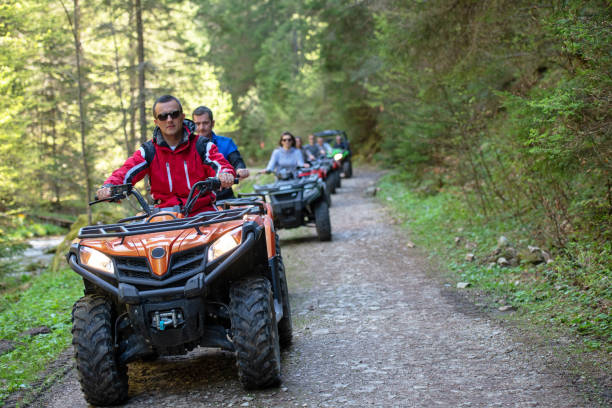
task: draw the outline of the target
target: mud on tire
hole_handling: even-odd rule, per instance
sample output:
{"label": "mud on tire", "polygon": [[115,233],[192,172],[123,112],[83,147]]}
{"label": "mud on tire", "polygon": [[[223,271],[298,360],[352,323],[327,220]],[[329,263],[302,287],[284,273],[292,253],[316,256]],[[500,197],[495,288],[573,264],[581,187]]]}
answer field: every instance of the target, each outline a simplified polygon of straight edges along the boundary
{"label": "mud on tire", "polygon": [[280,384],[280,353],[278,329],[275,318],[272,293],[270,282],[266,279],[261,277],[252,277],[237,282],[230,288],[230,315],[234,345],[236,349],[236,356],[239,378],[244,387],[248,389],[272,387]]}
{"label": "mud on tire", "polygon": [[128,385],[127,366],[118,364],[117,357],[114,347],[112,302],[107,298],[100,295],[86,295],[77,301],[73,307],[72,314],[72,331],[76,365],[79,381],[86,400],[93,405],[116,405],[126,400],[128,396]]}
{"label": "mud on tire", "polygon": [[331,225],[329,213],[329,208],[325,200],[321,200],[315,204],[314,213],[315,219],[315,223],[318,237],[320,241],[331,241]]}

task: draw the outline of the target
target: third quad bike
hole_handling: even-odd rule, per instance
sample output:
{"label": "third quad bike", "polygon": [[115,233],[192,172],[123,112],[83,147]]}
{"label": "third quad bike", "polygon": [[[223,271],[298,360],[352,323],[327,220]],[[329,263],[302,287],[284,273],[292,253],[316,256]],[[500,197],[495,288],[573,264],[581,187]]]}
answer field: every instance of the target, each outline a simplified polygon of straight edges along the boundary
{"label": "third quad bike", "polygon": [[83,277],[85,295],[75,303],[72,313],[72,331],[78,377],[86,400],[93,405],[115,405],[127,399],[128,392],[127,364],[138,359],[148,359],[160,356],[184,354],[197,346],[219,348],[235,353],[239,378],[245,389],[276,386],[281,382],[280,348],[291,344],[292,324],[285,271],[269,205],[256,196],[223,201],[223,210],[187,217],[193,204],[203,192],[220,189],[220,181],[214,177],[194,184],[184,207],[167,209],[150,208],[140,193],[129,184],[111,187],[111,198],[92,202],[117,201],[134,195],[144,212],[108,225],[94,225],[82,228],[67,255],[68,262],[74,271]]}
{"label": "third quad bike", "polygon": [[[341,170],[345,178],[349,178],[352,177],[352,171],[351,152],[347,135],[345,131],[339,130],[325,130],[313,134],[318,137],[328,138],[327,143],[334,146],[330,156],[335,160],[340,163]],[[339,135],[341,138],[343,146],[335,146],[335,137]]]}
{"label": "third quad bike", "polygon": [[315,225],[319,241],[331,241],[331,225],[329,213],[329,196],[327,192],[325,183],[319,178],[318,174],[312,174],[297,178],[299,171],[290,172],[283,169],[276,174],[277,179],[275,183],[263,185],[254,185],[255,194],[269,197],[274,216],[274,225],[278,228],[295,228],[305,225]]}

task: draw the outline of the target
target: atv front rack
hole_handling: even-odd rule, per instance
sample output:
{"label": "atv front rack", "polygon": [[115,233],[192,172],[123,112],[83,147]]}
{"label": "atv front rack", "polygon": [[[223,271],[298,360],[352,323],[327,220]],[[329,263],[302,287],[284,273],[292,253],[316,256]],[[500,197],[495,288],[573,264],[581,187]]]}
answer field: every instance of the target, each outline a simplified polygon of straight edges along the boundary
{"label": "atv front rack", "polygon": [[[193,228],[200,234],[202,234],[199,228],[205,226],[217,223],[242,219],[247,214],[261,211],[259,206],[249,206],[226,210],[202,213],[192,217],[167,221],[155,222],[150,223],[114,224],[99,225],[83,227],[79,231],[78,238],[122,237],[136,235],[184,229]],[[157,213],[161,215],[164,213]]]}

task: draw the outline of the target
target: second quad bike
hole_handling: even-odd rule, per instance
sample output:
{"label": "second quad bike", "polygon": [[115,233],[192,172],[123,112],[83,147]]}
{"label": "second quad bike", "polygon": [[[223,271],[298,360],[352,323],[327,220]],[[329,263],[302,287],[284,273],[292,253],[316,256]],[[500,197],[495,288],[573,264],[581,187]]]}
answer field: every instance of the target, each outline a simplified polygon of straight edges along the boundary
{"label": "second quad bike", "polygon": [[[320,157],[310,162],[310,168],[304,168],[298,173],[298,177],[302,177],[314,174],[318,175],[325,183],[328,195],[336,193],[336,187],[341,188],[340,173],[340,163],[329,157]],[[328,201],[331,207],[331,197]]]}
{"label": "second quad bike", "polygon": [[317,235],[320,241],[331,241],[331,225],[329,213],[329,196],[327,192],[325,183],[321,180],[317,174],[312,174],[302,177],[297,177],[298,172],[279,171],[276,175],[277,179],[275,183],[254,186],[255,193],[269,198],[274,216],[274,224],[276,228],[295,228],[305,225],[312,225],[316,226]]}
{"label": "second quad bike", "polygon": [[83,277],[85,295],[75,303],[72,313],[72,333],[78,377],[87,402],[96,405],[113,405],[126,401],[128,394],[128,364],[135,360],[162,356],[184,354],[197,346],[219,348],[235,353],[239,378],[245,389],[260,388],[278,385],[281,381],[280,348],[290,345],[292,338],[292,324],[285,270],[269,204],[257,197],[248,197],[224,201],[222,210],[187,217],[193,204],[203,192],[220,189],[219,179],[211,178],[194,184],[184,207],[167,209],[150,208],[140,193],[129,184],[111,187],[111,198],[92,202],[121,200],[134,195],[144,212],[108,225],[94,225],[82,228],[67,255],[68,263],[74,271]]}
{"label": "second quad bike", "polygon": [[314,168],[324,169],[325,173],[324,181],[325,181],[327,187],[331,194],[336,194],[336,189],[341,187],[341,183],[340,172],[341,166],[339,162],[330,157],[320,157],[312,163]]}

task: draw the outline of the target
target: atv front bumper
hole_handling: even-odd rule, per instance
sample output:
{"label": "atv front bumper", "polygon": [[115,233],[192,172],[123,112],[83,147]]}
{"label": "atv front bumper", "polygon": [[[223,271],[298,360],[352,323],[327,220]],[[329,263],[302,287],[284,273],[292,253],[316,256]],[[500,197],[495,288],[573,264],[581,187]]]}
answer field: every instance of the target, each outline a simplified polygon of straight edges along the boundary
{"label": "atv front bumper", "polygon": [[92,272],[78,264],[76,254],[72,253],[69,254],[69,264],[74,271],[90,282],[117,297],[120,303],[133,304],[139,304],[146,300],[170,296],[182,295],[186,298],[192,298],[200,296],[205,292],[206,288],[223,275],[228,269],[231,264],[250,250],[256,244],[256,237],[254,232],[249,232],[239,247],[209,273],[201,272],[187,280],[184,286],[145,290],[140,290],[133,285],[125,283],[120,283],[116,286]]}

